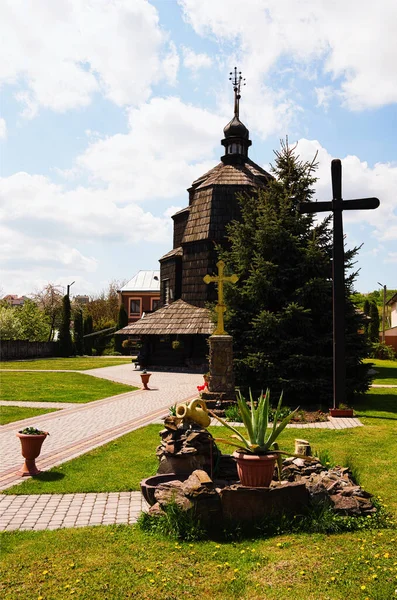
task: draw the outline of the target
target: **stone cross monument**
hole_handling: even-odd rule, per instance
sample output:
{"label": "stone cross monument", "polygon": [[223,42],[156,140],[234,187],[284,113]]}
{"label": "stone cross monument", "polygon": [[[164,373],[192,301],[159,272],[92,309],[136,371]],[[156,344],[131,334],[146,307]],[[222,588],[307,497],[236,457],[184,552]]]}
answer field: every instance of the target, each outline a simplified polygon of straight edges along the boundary
{"label": "stone cross monument", "polygon": [[302,202],[298,208],[301,213],[314,213],[328,211],[333,211],[333,256],[332,269],[333,291],[333,407],[337,408],[340,403],[345,403],[346,399],[345,333],[345,290],[344,267],[344,244],[342,214],[342,210],[369,209],[376,209],[380,203],[378,198],[367,198],[342,201],[342,168],[340,159],[333,159],[331,165],[333,200],[323,202]]}
{"label": "stone cross monument", "polygon": [[221,260],[217,262],[218,271],[218,275],[211,276],[207,274],[203,279],[206,284],[214,282],[217,286],[218,294],[218,301],[215,309],[217,313],[217,326],[214,332],[209,339],[210,356],[209,354],[210,375],[208,382],[208,387],[209,393],[205,399],[229,400],[235,398],[234,376],[233,369],[233,338],[224,331],[224,315],[226,308],[223,295],[225,282],[235,283],[239,280],[237,275],[225,276],[224,273],[225,263]]}

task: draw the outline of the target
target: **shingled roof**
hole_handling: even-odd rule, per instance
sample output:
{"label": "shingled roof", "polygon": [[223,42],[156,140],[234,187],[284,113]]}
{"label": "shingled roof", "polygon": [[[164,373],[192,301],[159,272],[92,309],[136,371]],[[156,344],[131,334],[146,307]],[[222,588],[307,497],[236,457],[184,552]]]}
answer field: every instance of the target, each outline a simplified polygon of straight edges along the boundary
{"label": "shingled roof", "polygon": [[146,315],[136,322],[131,324],[116,332],[116,334],[144,335],[193,334],[211,335],[215,327],[210,318],[210,312],[207,308],[202,308],[191,305],[180,299],[159,309],[153,313]]}
{"label": "shingled roof", "polygon": [[247,158],[243,164],[226,164],[222,162],[212,169],[204,174],[192,183],[192,187],[199,189],[212,185],[232,185],[261,187],[273,177],[254,162]]}

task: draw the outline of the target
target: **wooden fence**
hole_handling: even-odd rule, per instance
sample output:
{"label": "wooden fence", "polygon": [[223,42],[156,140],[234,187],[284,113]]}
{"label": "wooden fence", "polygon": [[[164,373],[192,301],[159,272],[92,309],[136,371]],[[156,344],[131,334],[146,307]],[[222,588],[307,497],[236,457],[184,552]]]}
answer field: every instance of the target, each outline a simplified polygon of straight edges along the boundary
{"label": "wooden fence", "polygon": [[57,342],[31,342],[24,340],[7,340],[0,342],[0,360],[11,360],[33,358],[53,357],[57,355]]}

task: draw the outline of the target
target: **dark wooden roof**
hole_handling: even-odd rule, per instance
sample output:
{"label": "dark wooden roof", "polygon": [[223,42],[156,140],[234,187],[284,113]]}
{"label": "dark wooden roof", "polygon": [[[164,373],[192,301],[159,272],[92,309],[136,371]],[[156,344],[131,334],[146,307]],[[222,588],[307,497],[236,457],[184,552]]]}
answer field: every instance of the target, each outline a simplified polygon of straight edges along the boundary
{"label": "dark wooden roof", "polygon": [[170,251],[164,255],[159,259],[159,262],[170,258],[174,256],[182,256],[183,252],[183,250],[181,246]]}
{"label": "dark wooden roof", "polygon": [[212,185],[234,185],[243,186],[264,187],[262,186],[273,177],[258,165],[249,159],[245,160],[244,164],[225,164],[222,162],[193,182],[192,187],[197,189]]}
{"label": "dark wooden roof", "polygon": [[158,335],[177,334],[181,335],[196,334],[210,335],[214,332],[215,327],[210,318],[210,312],[207,308],[202,308],[191,305],[180,299],[170,304],[165,306],[116,332],[116,334],[145,335]]}

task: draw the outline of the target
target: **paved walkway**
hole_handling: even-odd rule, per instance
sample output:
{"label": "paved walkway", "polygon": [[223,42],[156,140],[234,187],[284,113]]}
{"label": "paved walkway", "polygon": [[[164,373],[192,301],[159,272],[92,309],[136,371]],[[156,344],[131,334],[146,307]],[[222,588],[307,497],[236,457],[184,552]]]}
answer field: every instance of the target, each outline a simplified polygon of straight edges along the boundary
{"label": "paved walkway", "polygon": [[[38,468],[47,469],[78,456],[144,425],[159,421],[171,405],[197,396],[196,386],[201,383],[201,375],[186,373],[153,372],[149,384],[151,388],[148,392],[141,389],[86,404],[41,403],[29,402],[3,402],[9,405],[63,408],[58,412],[27,419],[0,427],[0,451],[2,458],[2,469],[0,473],[0,491],[22,481],[16,472],[23,462],[20,452],[20,444],[14,433],[20,429],[31,425],[50,432],[43,447],[43,453],[37,461]],[[146,505],[139,491],[116,493],[59,494],[29,495],[0,495],[0,530],[34,530],[118,523],[133,523]],[[140,373],[127,364],[90,370],[82,372],[90,375],[141,387]],[[299,429],[326,428],[335,430],[363,425],[358,419],[331,419],[327,422],[307,424],[294,424],[287,426]]]}
{"label": "paved walkway", "polygon": [[[0,427],[0,451],[2,462],[0,474],[0,491],[23,480],[16,473],[22,462],[20,443],[15,433],[25,426],[33,426],[51,433],[43,445],[42,453],[37,462],[38,468],[47,469],[71,459],[153,421],[168,413],[168,407],[175,403],[195,397],[197,393],[196,386],[201,383],[201,375],[185,373],[153,372],[149,385],[151,389],[147,391],[141,389],[90,403],[65,408],[60,411],[34,417]],[[83,373],[141,387],[140,373],[128,364],[90,370]],[[49,403],[44,403],[50,408]]]}
{"label": "paved walkway", "polygon": [[97,493],[25,495],[12,496],[0,495],[0,530],[36,530],[116,524],[131,524],[136,522],[140,513],[148,508],[140,492],[121,492],[119,493]]}

